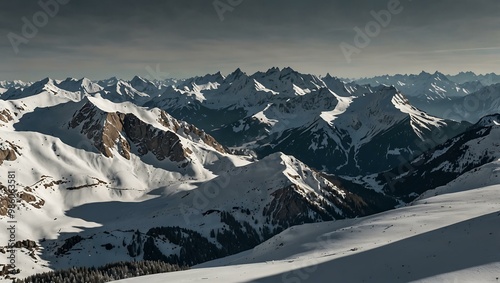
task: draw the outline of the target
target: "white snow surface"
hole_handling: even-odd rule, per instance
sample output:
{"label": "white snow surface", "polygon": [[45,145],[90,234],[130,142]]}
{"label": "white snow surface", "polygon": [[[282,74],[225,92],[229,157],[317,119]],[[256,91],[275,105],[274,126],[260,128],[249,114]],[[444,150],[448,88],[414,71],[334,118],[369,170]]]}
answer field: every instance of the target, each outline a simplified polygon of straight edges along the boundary
{"label": "white snow surface", "polygon": [[251,250],[232,256],[199,265],[188,271],[161,274],[116,281],[124,283],[147,282],[153,283],[174,282],[442,282],[498,282],[500,275],[500,197],[500,161],[495,161],[465,174],[455,181],[427,193],[409,206],[363,218],[302,225],[290,228]]}

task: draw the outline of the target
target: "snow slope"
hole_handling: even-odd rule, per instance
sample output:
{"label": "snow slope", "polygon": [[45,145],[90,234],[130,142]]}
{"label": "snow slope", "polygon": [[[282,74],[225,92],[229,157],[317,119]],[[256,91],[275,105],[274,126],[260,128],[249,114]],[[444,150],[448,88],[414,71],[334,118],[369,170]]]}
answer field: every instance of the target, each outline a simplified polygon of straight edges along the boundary
{"label": "snow slope", "polygon": [[147,281],[152,283],[161,282],[498,282],[500,277],[500,224],[500,201],[498,194],[500,187],[500,162],[496,161],[466,174],[445,186],[435,189],[408,206],[387,212],[363,218],[304,225],[290,228],[253,249],[233,256],[203,264],[187,271],[128,279],[116,282],[130,283]]}
{"label": "snow slope", "polygon": [[[277,152],[261,160],[230,154],[211,137],[192,125],[175,119],[161,109],[140,107],[129,101],[115,102],[88,94],[79,86],[83,81],[67,80],[65,85],[75,83],[74,92],[60,92],[47,88],[47,84],[33,89],[33,94],[0,101],[2,123],[0,129],[0,176],[7,176],[9,170],[15,170],[19,203],[16,213],[18,241],[33,241],[39,248],[19,248],[18,259],[21,278],[35,273],[78,266],[102,265],[122,260],[161,259],[168,256],[180,257],[179,262],[188,266],[251,248],[291,225],[350,217],[369,213],[374,210],[359,197],[330,181],[295,158]],[[182,253],[191,246],[190,242],[173,244],[161,235],[157,235],[154,229],[182,230],[186,237],[196,235],[208,245],[208,250],[195,250],[203,256],[194,259]],[[5,189],[6,179],[0,179],[0,201],[3,205],[7,199]],[[7,243],[8,234],[0,233],[0,243]],[[6,211],[0,208],[0,219],[6,219]],[[5,229],[8,222],[0,220],[0,229]],[[61,85],[47,79],[49,86]],[[179,146],[178,151],[165,155]]]}

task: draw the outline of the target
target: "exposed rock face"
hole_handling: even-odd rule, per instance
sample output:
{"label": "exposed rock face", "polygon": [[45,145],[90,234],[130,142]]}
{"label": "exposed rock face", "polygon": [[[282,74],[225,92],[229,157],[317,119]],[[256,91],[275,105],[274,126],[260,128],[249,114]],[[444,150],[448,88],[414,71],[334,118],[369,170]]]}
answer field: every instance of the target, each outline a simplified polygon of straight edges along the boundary
{"label": "exposed rock face", "polygon": [[8,123],[8,122],[13,120],[13,119],[12,115],[10,111],[6,109],[0,111],[0,121],[5,122],[3,123]]}
{"label": "exposed rock face", "polygon": [[321,191],[321,195],[311,191],[307,191],[295,184],[290,185],[272,192],[273,199],[270,204],[266,206],[263,212],[265,216],[271,219],[271,224],[280,226],[284,229],[294,225],[299,225],[305,223],[324,221],[330,221],[336,219],[342,219],[350,216],[349,213],[352,209],[349,204],[345,203],[347,200],[345,195],[343,196],[334,189],[326,186]]}
{"label": "exposed rock face", "polygon": [[[308,212],[310,208],[307,201],[296,192],[299,188],[295,185],[290,185],[292,186],[277,190],[272,194],[274,197],[273,201],[265,208],[264,213],[265,216],[269,216],[272,220],[272,224],[279,224],[286,227],[296,224],[299,224],[309,222],[314,222],[317,220],[332,220],[332,218],[325,215],[326,219],[319,215],[311,219]],[[291,222],[299,222],[297,223],[289,223]]]}
{"label": "exposed rock face", "polygon": [[191,153],[189,149],[183,147],[178,136],[174,133],[170,131],[164,131],[157,129],[150,125],[143,122],[133,115],[127,113],[122,121],[123,130],[128,138],[137,146],[139,155],[143,155],[152,152],[158,160],[162,160],[168,158],[173,161],[181,162],[186,159],[187,155]]}
{"label": "exposed rock face", "polygon": [[[271,193],[273,197],[272,201],[264,208],[263,213],[270,221],[272,225],[285,229],[291,226],[306,223],[336,220],[367,215],[393,208],[397,203],[393,198],[384,196],[367,190],[363,188],[354,188],[348,184],[343,184],[339,181],[335,181],[332,176],[326,179],[336,182],[334,184],[326,182],[321,185],[321,189],[317,192],[313,191],[309,191],[296,184],[292,184],[277,190]],[[355,193],[350,192],[347,187],[357,192]],[[373,203],[374,199],[381,203]],[[327,177],[321,175],[321,179]]]}
{"label": "exposed rock face", "polygon": [[[164,111],[162,109],[160,116],[158,120],[164,126],[169,128],[173,131],[186,137],[187,136],[194,137],[199,139],[206,144],[210,146],[216,150],[222,153],[228,153],[227,147],[226,148],[216,141],[216,139],[193,125],[186,122],[182,122],[178,121]],[[183,131],[178,131],[181,129]]]}
{"label": "exposed rock face", "polygon": [[10,161],[12,161],[17,159],[17,157],[15,151],[12,149],[0,149],[0,166],[5,160]]}
{"label": "exposed rock face", "polygon": [[[36,195],[30,187],[26,187],[16,192],[14,196],[16,201],[15,206],[18,207],[30,207],[30,206],[34,208],[39,209],[45,204],[45,200]],[[0,217],[8,215],[9,208],[9,204],[12,196],[10,196],[6,186],[0,183]]]}
{"label": "exposed rock face", "polygon": [[6,188],[4,185],[0,185],[0,216],[6,216],[8,213],[8,208],[10,199],[9,199]]}
{"label": "exposed rock face", "polygon": [[5,141],[0,139],[0,165],[5,161],[13,161],[17,159],[17,155],[20,155],[19,151],[20,147],[8,141]]}
{"label": "exposed rock face", "polygon": [[101,111],[91,103],[86,103],[80,111],[75,114],[69,125],[72,128],[78,127],[82,122],[83,124],[81,131],[83,133],[90,139],[99,151],[108,157],[113,157],[111,149],[116,147],[121,155],[130,160],[130,145],[126,139],[122,136],[123,126],[122,122],[125,115],[118,113],[106,113]]}
{"label": "exposed rock face", "polygon": [[68,127],[75,128],[81,126],[81,132],[87,136],[101,153],[108,157],[113,157],[112,149],[117,149],[120,155],[130,160],[131,143],[136,146],[139,155],[144,155],[150,152],[153,153],[158,160],[168,159],[176,162],[183,162],[192,151],[188,148],[183,146],[179,135],[195,140],[199,140],[212,147],[220,152],[227,152],[225,148],[215,141],[215,139],[192,125],[183,122],[179,122],[163,111],[159,114],[158,122],[170,130],[165,131],[143,121],[134,115],[117,112],[111,113],[104,112],[88,101],[74,116]]}

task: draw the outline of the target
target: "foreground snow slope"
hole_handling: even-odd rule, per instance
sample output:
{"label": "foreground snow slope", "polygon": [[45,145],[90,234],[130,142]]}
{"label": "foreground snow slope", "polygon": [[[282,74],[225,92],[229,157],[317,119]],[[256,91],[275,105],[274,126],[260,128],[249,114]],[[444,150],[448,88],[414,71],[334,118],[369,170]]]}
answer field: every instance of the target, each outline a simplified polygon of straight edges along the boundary
{"label": "foreground snow slope", "polygon": [[123,280],[119,282],[252,282],[500,282],[500,197],[500,161],[495,161],[465,174],[455,181],[429,192],[409,206],[368,217],[348,220],[304,225],[290,228],[253,249],[233,256],[206,263],[188,271]]}

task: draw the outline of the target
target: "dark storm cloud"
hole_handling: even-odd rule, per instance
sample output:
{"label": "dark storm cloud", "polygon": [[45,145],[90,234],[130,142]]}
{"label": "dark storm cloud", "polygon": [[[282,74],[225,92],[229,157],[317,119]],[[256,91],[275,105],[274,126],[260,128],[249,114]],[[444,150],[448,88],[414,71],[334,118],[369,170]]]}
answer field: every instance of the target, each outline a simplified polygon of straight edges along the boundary
{"label": "dark storm cloud", "polygon": [[469,1],[465,0],[401,0],[402,13],[392,16],[391,23],[354,56],[349,64],[339,46],[343,42],[354,45],[355,27],[363,29],[373,18],[370,12],[385,9],[391,0],[359,1],[312,1],[218,0],[223,3],[242,3],[225,12],[221,21],[212,0],[142,1],[119,0],[97,1],[70,0],[66,5],[60,5],[58,13],[39,29],[37,34],[26,43],[20,43],[16,54],[7,35],[12,32],[22,36],[23,16],[32,21],[33,15],[42,10],[37,1],[3,1],[0,5],[0,79],[25,79],[32,80],[47,76],[64,78],[68,76],[98,78],[115,75],[127,78],[136,75],[149,76],[145,68],[154,69],[158,67],[176,78],[220,71],[227,73],[239,67],[248,72],[265,69],[274,66],[291,66],[305,72],[320,74],[328,72],[341,76],[362,76],[380,73],[399,73],[440,70],[447,73],[470,69],[479,72],[500,71],[498,67],[500,28],[500,3],[496,0]]}

